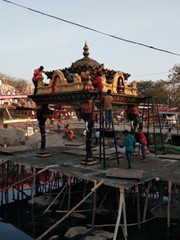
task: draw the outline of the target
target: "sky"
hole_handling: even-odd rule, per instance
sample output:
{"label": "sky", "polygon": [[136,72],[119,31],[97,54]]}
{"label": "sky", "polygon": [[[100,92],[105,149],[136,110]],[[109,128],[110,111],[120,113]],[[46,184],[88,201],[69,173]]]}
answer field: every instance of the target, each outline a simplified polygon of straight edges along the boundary
{"label": "sky", "polygon": [[[42,65],[46,71],[50,71],[70,67],[72,63],[83,57],[83,48],[86,40],[89,50],[89,57],[103,64],[105,68],[121,71],[132,74],[127,82],[152,80],[153,81],[168,79],[169,72],[175,65],[180,64],[180,0],[153,0],[149,1],[145,0],[131,0],[127,1],[117,0],[93,0],[89,1],[85,0],[11,0],[12,3],[18,4],[58,18],[58,19],[26,9],[2,0],[0,0],[0,27],[1,31],[0,42],[0,73],[19,79],[23,79],[31,82],[34,69]],[[174,53],[178,55],[171,54],[118,39],[120,38]],[[67,21],[84,26],[85,28],[65,22]],[[88,30],[87,28],[96,30],[99,32]],[[112,35],[118,38],[107,36]],[[62,19],[66,21],[58,20]]]}

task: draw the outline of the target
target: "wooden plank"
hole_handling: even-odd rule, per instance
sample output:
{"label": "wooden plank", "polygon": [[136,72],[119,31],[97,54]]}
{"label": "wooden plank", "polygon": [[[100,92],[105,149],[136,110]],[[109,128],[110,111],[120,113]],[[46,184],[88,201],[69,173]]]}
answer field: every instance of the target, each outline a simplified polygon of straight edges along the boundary
{"label": "wooden plank", "polygon": [[86,151],[81,149],[70,149],[68,150],[62,151],[62,153],[71,154],[72,155],[85,156],[86,155]]}
{"label": "wooden plank", "polygon": [[158,155],[159,158],[164,158],[167,159],[165,158],[171,159],[180,160],[180,155],[178,154],[166,154],[162,155]]}
{"label": "wooden plank", "polygon": [[[105,153],[108,154],[116,154],[116,150],[113,146],[113,148],[109,148],[105,149]],[[119,155],[121,152],[120,150],[119,152],[117,148],[117,151]]]}
{"label": "wooden plank", "polygon": [[[115,148],[106,148],[105,151],[105,155],[116,155],[116,151]],[[92,153],[95,155],[99,155],[99,149],[94,149],[96,150]],[[122,153],[122,152],[117,150],[118,154],[118,155]],[[101,152],[103,153],[103,148]]]}
{"label": "wooden plank", "polygon": [[68,142],[64,144],[66,145],[64,146],[80,146],[84,145],[84,143],[72,142]]}
{"label": "wooden plank", "polygon": [[[117,156],[113,154],[114,155],[106,155],[105,158],[107,160],[112,160],[117,159]],[[100,155],[99,157],[99,154],[94,154],[93,156],[98,159],[99,159]],[[118,157],[119,159],[124,157],[122,156],[124,155],[119,155],[118,153]],[[101,156],[102,160],[104,156],[103,155],[102,153]]]}
{"label": "wooden plank", "polygon": [[81,160],[81,164],[86,165],[92,165],[97,164],[97,159],[93,158],[88,158],[87,160],[85,159]]}
{"label": "wooden plank", "polygon": [[27,151],[27,146],[23,145],[19,145],[21,146],[12,146],[4,147],[0,148],[0,153],[11,155],[14,155],[16,153],[21,153]]}
{"label": "wooden plank", "polygon": [[130,179],[141,180],[143,176],[144,171],[143,170],[131,169],[126,169],[114,168],[110,168],[112,169],[108,169],[106,176],[107,177],[117,178],[126,179]]}

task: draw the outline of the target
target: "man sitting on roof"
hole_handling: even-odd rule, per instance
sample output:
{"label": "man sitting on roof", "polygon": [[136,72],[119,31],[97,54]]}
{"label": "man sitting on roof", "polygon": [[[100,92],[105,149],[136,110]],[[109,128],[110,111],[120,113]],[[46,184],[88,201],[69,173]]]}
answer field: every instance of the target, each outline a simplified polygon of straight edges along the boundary
{"label": "man sitting on roof", "polygon": [[98,90],[102,91],[103,87],[102,78],[102,73],[101,75],[100,71],[97,71],[96,77],[95,78],[92,82],[93,87],[97,90]]}

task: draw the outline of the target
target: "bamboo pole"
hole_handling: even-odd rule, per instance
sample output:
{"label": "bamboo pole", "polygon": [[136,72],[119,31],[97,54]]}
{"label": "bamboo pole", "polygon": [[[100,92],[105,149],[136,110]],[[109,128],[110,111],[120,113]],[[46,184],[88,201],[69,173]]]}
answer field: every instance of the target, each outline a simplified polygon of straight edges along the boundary
{"label": "bamboo pole", "polygon": [[124,196],[123,203],[124,201],[123,208],[123,213],[124,227],[124,234],[126,240],[128,236],[127,227],[127,220],[126,211],[126,207],[125,194]]}
{"label": "bamboo pole", "polygon": [[65,190],[64,194],[62,198],[61,202],[59,206],[59,208],[60,210],[62,206],[67,193],[67,182],[64,186]]}
{"label": "bamboo pole", "polygon": [[88,198],[94,193],[94,190],[95,192],[97,188],[98,189],[104,182],[104,180],[101,180],[95,187],[91,189],[91,192],[86,195],[78,204],[74,207],[63,217],[53,225],[40,236],[35,240],[39,240],[43,239],[44,235],[45,236],[52,230],[57,226],[63,221],[76,209]]}
{"label": "bamboo pole", "polygon": [[171,200],[172,186],[172,181],[169,181],[168,184],[168,192],[169,196],[168,194],[168,199],[167,214],[167,227],[170,228],[170,208]]}
{"label": "bamboo pole", "polygon": [[[25,178],[10,185],[5,187],[5,188],[0,189],[0,193],[1,192],[12,187],[21,183],[29,179],[34,177],[34,175],[32,175],[30,176]],[[37,175],[49,169],[47,168],[45,168],[36,173],[36,175]]]}
{"label": "bamboo pole", "polygon": [[8,162],[10,160],[3,160],[5,161],[1,161],[0,164],[1,165]]}
{"label": "bamboo pole", "polygon": [[35,178],[36,174],[36,169],[37,168],[33,167],[33,176],[34,176],[32,180],[32,184],[31,195],[32,205],[34,203],[33,200],[34,200],[33,197],[34,196],[33,193],[35,188],[35,184],[36,176]]}
{"label": "bamboo pole", "polygon": [[71,177],[69,174],[68,179],[68,212],[70,210],[71,202]]}
{"label": "bamboo pole", "polygon": [[50,199],[52,202],[52,190],[53,186],[54,174],[55,174],[52,170],[51,175],[49,181],[50,179]]}
{"label": "bamboo pole", "polygon": [[[21,170],[22,164],[20,163],[17,165],[19,166],[18,169],[18,180],[22,178],[20,178],[21,174]],[[18,184],[17,187],[18,197],[18,201],[20,198],[20,184]]]}
{"label": "bamboo pole", "polygon": [[119,191],[120,190],[119,205],[118,214],[115,228],[113,240],[116,240],[118,232],[118,230],[120,222],[121,217],[122,209],[124,202],[124,186],[120,186],[120,187]]}
{"label": "bamboo pole", "polygon": [[[23,200],[24,192],[24,185],[22,183],[21,190],[21,200]],[[22,166],[22,171],[21,175],[24,180],[24,174],[25,170],[24,172],[24,166]]]}
{"label": "bamboo pole", "polygon": [[[92,220],[92,229],[94,226],[95,220],[96,206],[96,191],[94,191],[93,198],[93,207]],[[97,182],[97,180],[95,180],[94,183],[94,188],[96,186]]]}
{"label": "bamboo pole", "polygon": [[[5,177],[3,173],[5,172],[3,170],[2,175],[2,179],[1,180],[2,182],[8,179],[8,175],[9,177],[13,172],[14,171],[15,171],[17,167],[18,170],[19,165],[14,166],[13,164],[13,168],[9,171],[8,169],[8,174],[6,173]],[[4,168],[1,169],[7,169],[7,163],[8,163],[7,161]],[[17,172],[18,172],[18,171],[17,170]]]}
{"label": "bamboo pole", "polygon": [[[9,163],[8,161],[5,165],[6,171],[6,177],[7,175],[6,180],[6,187],[8,184],[9,170]],[[8,192],[6,189],[5,194],[5,201],[7,205],[8,202]]]}
{"label": "bamboo pole", "polygon": [[59,197],[66,187],[66,185],[64,185],[64,187],[62,189],[54,199],[46,209],[43,213],[42,215],[44,215],[49,209],[57,199]]}
{"label": "bamboo pole", "polygon": [[86,183],[84,179],[83,184],[84,184],[83,187],[83,196],[82,197],[84,198],[86,190]]}
{"label": "bamboo pole", "polygon": [[151,185],[152,182],[150,182],[152,181],[148,182],[147,190],[145,202],[143,216],[143,221],[147,220],[146,219],[146,215],[148,203],[149,197],[149,193]]}
{"label": "bamboo pole", "polygon": [[5,108],[8,115],[11,121],[12,119],[13,121],[13,119],[8,109],[9,108]]}
{"label": "bamboo pole", "polygon": [[137,184],[135,187],[135,191],[137,198],[137,211],[138,225],[138,229],[142,228],[141,227],[140,214],[140,204],[139,191],[139,187]]}
{"label": "bamboo pole", "polygon": [[[3,205],[4,193],[5,192],[0,190],[1,192],[1,205]],[[4,175],[4,167],[5,166],[1,165],[1,173],[3,177]],[[4,185],[3,180],[0,180],[3,182],[1,184],[2,190]]]}

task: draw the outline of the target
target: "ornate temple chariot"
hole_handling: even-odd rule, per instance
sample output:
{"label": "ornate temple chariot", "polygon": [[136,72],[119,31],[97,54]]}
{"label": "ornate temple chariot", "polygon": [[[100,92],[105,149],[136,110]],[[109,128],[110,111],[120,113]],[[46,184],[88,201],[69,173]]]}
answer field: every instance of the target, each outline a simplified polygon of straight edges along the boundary
{"label": "ornate temple chariot", "polygon": [[63,69],[59,69],[48,72],[46,74],[50,80],[48,85],[41,82],[38,85],[38,89],[37,94],[53,94],[69,92],[84,91],[90,91],[95,90],[93,84],[93,79],[95,76],[95,74],[98,70],[101,74],[103,87],[102,92],[107,92],[108,89],[111,89],[112,94],[123,94],[133,96],[137,96],[136,85],[136,81],[133,81],[129,87],[127,84],[127,80],[130,74],[119,71],[110,70],[104,68],[104,64],[100,64],[95,60],[89,58],[89,49],[86,42],[83,49],[84,57],[72,63],[71,67]]}
{"label": "ornate temple chariot", "polygon": [[[93,124],[93,110],[91,112],[87,112],[83,109],[83,105],[91,102],[92,110],[96,105],[102,106],[102,96],[107,93],[107,90],[111,89],[111,95],[113,98],[113,105],[129,105],[133,106],[137,105],[141,102],[141,98],[137,94],[136,81],[132,81],[131,85],[127,85],[127,80],[130,74],[119,71],[111,70],[104,68],[104,64],[99,64],[96,60],[89,58],[89,49],[85,41],[83,52],[84,57],[74,62],[69,68],[53,70],[45,73],[50,80],[49,84],[44,84],[43,81],[40,81],[37,88],[37,93],[29,96],[37,105],[37,116],[39,123],[42,138],[41,145],[41,149],[45,149],[46,142],[45,135],[45,120],[52,115],[52,111],[48,108],[48,104],[73,106],[77,115],[86,122],[88,122],[88,128],[89,130],[86,136],[86,142],[87,156],[91,155],[91,139]],[[96,86],[98,76],[100,79],[100,88]],[[100,115],[102,117],[102,107],[99,107]]]}

